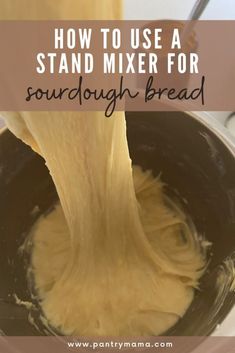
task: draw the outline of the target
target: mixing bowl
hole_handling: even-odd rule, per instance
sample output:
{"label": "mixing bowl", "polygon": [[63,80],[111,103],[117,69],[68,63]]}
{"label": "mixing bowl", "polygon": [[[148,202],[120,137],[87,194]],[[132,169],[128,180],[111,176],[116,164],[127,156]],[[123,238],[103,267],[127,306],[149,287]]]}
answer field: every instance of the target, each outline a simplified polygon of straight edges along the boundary
{"label": "mixing bowl", "polygon": [[[229,275],[229,270],[223,263],[229,259],[232,265],[235,252],[235,156],[233,143],[222,128],[195,115],[182,112],[132,112],[126,114],[128,139],[130,154],[134,164],[138,164],[144,169],[151,169],[156,177],[160,172],[166,185],[166,191],[170,197],[176,199],[190,216],[198,233],[213,244],[210,250],[208,268],[201,281],[199,290],[196,291],[194,300],[183,318],[165,334],[169,335],[210,335],[219,324],[223,325],[224,320],[230,312],[235,301],[235,294],[230,289],[231,279],[227,279],[226,286],[218,282],[218,276],[222,274]],[[28,256],[23,255],[19,249],[36,219],[51,208],[57,199],[57,194],[51,178],[42,158],[36,154],[7,130],[3,130],[0,136],[0,297],[0,329],[3,334],[18,336],[46,335],[51,332],[40,319],[41,312],[36,299],[32,299],[27,280]],[[32,306],[23,302],[33,302]],[[51,268],[48,258],[48,270]]]}

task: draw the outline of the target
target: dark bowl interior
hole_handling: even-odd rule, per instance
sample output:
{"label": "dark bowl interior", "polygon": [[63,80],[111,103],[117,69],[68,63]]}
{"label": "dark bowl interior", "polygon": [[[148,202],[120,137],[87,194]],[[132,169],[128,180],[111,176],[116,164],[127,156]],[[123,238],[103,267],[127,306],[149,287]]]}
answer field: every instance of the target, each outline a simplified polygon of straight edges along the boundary
{"label": "dark bowl interior", "polygon": [[[180,199],[185,210],[191,217],[199,233],[205,235],[207,239],[212,242],[210,265],[201,282],[200,290],[196,291],[195,299],[185,315],[167,334],[176,335],[209,335],[218,324],[221,323],[233,306],[235,297],[234,292],[228,292],[222,303],[218,306],[216,280],[219,271],[224,260],[233,255],[235,248],[235,160],[232,154],[218,137],[209,129],[195,119],[185,113],[177,112],[141,113],[127,113],[127,130],[130,153],[134,164],[138,164],[145,169],[151,169],[156,177],[161,171],[162,179],[167,183],[167,192],[171,197]],[[26,273],[28,261],[27,256],[20,256],[18,250],[32,225],[39,216],[49,210],[57,199],[56,190],[43,160],[7,130],[0,135],[0,247],[1,251],[0,262],[0,329],[4,334],[17,336],[44,335],[48,334],[48,330],[39,320],[40,309],[36,306],[30,313],[40,330],[37,330],[28,320],[29,310],[24,306],[20,306],[15,303],[14,294],[22,300],[31,301],[31,296],[27,281]],[[33,212],[36,205],[39,212]]]}

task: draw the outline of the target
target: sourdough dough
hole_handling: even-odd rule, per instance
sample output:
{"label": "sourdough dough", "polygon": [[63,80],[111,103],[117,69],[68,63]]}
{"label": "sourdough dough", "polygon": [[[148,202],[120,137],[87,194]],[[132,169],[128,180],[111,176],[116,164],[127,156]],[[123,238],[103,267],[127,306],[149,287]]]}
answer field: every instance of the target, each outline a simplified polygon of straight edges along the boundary
{"label": "sourdough dough", "polygon": [[105,20],[120,19],[122,16],[122,0],[101,0],[97,1],[91,0],[40,0],[0,0],[0,20],[73,20]]}
{"label": "sourdough dough", "polygon": [[[36,285],[43,310],[50,323],[64,333],[84,335],[142,335],[162,333],[176,322],[185,312],[192,300],[194,290],[203,271],[204,259],[199,247],[186,223],[182,214],[176,209],[172,209],[165,204],[161,181],[153,179],[150,173],[135,169],[133,182],[131,159],[129,158],[124,113],[116,113],[109,120],[100,112],[84,113],[29,112],[9,113],[4,114],[9,127],[14,133],[44,157],[56,186],[61,204],[48,217],[41,219],[34,229],[34,246],[32,257]],[[20,0],[2,0],[0,6],[0,19],[119,19],[121,15],[121,2],[106,0],[59,0],[55,2],[48,0]]]}
{"label": "sourdough dough", "polygon": [[192,300],[195,288],[203,271],[204,259],[200,248],[180,211],[166,203],[161,181],[153,178],[150,172],[143,172],[138,168],[134,168],[134,182],[132,174],[132,168],[127,145],[125,118],[123,113],[116,113],[109,119],[105,118],[103,113],[31,113],[23,112],[21,116],[27,128],[31,133],[39,151],[44,157],[58,191],[63,212],[59,205],[49,216],[40,220],[33,231],[34,237],[34,245],[32,259],[36,286],[44,313],[51,324],[65,334],[92,335],[155,335],[163,332],[174,324],[185,312]]}

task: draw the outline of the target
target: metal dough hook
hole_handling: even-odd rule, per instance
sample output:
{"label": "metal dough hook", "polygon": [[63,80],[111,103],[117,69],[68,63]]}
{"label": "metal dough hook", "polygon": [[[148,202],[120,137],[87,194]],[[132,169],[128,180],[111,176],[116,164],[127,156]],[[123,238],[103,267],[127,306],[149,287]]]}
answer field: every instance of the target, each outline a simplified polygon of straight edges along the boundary
{"label": "metal dough hook", "polygon": [[[202,14],[209,2],[209,0],[197,0],[193,7],[187,20],[190,21],[198,20]],[[184,42],[187,40],[188,36],[191,32],[194,26],[194,23],[190,22],[187,24],[183,30],[182,35],[182,42]]]}

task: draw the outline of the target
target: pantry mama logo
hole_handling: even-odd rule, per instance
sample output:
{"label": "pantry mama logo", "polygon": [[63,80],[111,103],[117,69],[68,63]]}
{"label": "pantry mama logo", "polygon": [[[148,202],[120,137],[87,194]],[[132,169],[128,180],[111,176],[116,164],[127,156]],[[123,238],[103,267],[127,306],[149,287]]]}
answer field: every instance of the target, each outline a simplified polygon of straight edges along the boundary
{"label": "pantry mama logo", "polygon": [[205,110],[234,110],[235,106],[233,83],[235,77],[226,73],[234,65],[235,49],[232,43],[235,32],[234,21],[196,21],[192,22],[170,21],[156,21],[152,22],[140,21],[6,21],[0,22],[1,64],[0,110],[104,110],[107,117],[111,117],[115,110]]}

